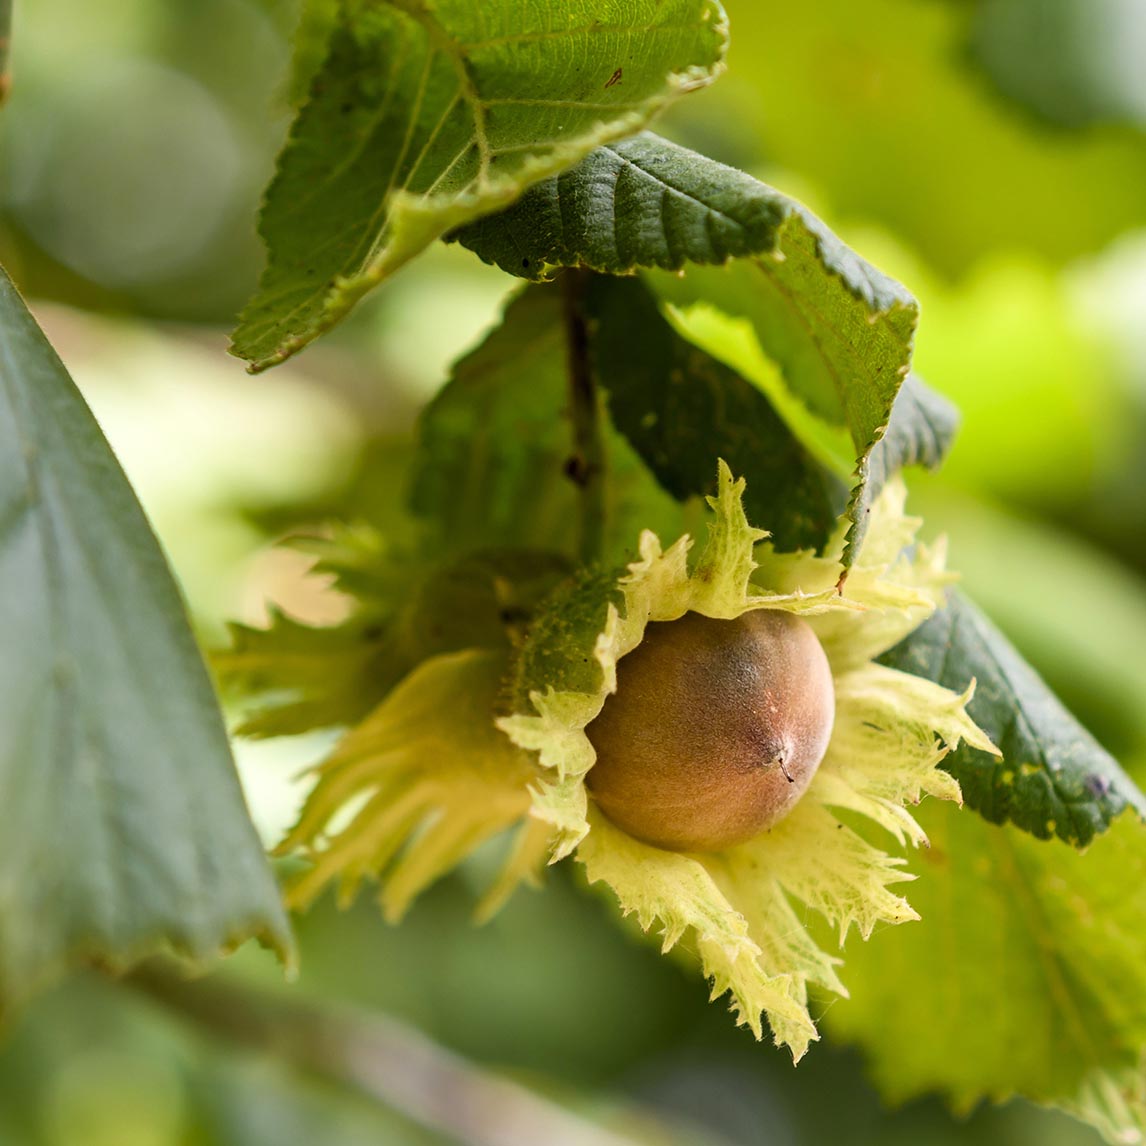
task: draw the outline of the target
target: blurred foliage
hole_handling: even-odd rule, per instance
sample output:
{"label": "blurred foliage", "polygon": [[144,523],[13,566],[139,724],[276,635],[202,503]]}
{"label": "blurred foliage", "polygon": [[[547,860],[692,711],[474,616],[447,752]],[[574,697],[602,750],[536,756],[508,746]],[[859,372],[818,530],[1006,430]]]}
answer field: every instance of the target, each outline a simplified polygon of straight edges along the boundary
{"label": "blurred foliage", "polygon": [[1146,28],[1138,0],[979,0],[971,31],[971,51],[1001,92],[1050,122],[1074,128],[1094,123],[1124,122],[1146,127]]}
{"label": "blurred foliage", "polygon": [[[665,133],[809,201],[843,238],[910,287],[922,304],[915,367],[962,410],[963,428],[945,470],[911,485],[930,534],[947,531],[967,588],[1094,733],[1140,779],[1146,776],[1146,178],[1141,62],[1146,12],[1131,0],[834,0],[787,6],[728,0],[733,36],[729,75],[662,121]],[[24,290],[45,304],[39,310],[140,491],[208,633],[228,614],[259,621],[267,595],[306,620],[338,606],[320,582],[260,550],[270,536],[347,509],[387,529],[399,518],[413,414],[445,377],[447,364],[495,320],[511,281],[459,248],[435,249],[293,366],[254,382],[222,355],[222,334],[259,275],[254,215],[290,110],[284,79],[296,6],[286,0],[123,0],[104,6],[40,0],[17,7],[12,62],[13,94],[0,121],[0,257]],[[591,1113],[639,1102],[698,1130],[696,1142],[777,1143],[1093,1144],[1095,1133],[1023,1104],[980,1110],[958,1125],[930,1099],[884,1114],[856,1055],[821,1045],[796,1072],[706,1004],[702,983],[617,930],[606,906],[554,871],[546,895],[522,894],[486,928],[472,930],[464,876],[433,889],[400,930],[386,927],[371,903],[340,915],[325,901],[300,923],[304,993],[394,1013],[475,1060],[505,1067]],[[9,1146],[249,1146],[256,1143],[430,1142],[423,1131],[260,1059],[223,1053],[108,986],[81,978],[43,1000],[17,1022],[0,1054],[0,1140]],[[299,751],[267,745],[243,758],[249,799],[268,840],[280,834],[297,802]],[[266,980],[271,968],[247,957],[241,972]]]}

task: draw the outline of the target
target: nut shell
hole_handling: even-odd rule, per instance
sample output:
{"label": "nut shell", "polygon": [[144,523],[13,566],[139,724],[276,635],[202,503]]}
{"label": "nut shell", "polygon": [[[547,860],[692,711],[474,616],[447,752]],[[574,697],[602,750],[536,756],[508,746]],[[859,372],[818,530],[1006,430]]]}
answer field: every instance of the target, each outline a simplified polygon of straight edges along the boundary
{"label": "nut shell", "polygon": [[749,612],[734,620],[715,620],[692,612],[675,621],[649,624],[641,644],[617,663],[617,690],[585,730],[598,755],[585,783],[608,818],[635,838],[662,848],[684,851],[717,851],[752,838],[785,816],[807,788],[827,748],[834,720],[834,688],[826,654],[808,623],[786,612],[766,609]]}

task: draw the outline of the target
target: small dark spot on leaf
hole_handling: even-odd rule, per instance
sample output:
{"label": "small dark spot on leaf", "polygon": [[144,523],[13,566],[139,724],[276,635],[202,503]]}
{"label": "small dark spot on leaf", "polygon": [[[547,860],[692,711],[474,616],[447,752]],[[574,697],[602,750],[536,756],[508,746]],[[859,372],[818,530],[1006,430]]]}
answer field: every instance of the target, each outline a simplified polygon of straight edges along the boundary
{"label": "small dark spot on leaf", "polygon": [[523,258],[521,264],[523,268],[528,268],[530,264],[529,258]]}

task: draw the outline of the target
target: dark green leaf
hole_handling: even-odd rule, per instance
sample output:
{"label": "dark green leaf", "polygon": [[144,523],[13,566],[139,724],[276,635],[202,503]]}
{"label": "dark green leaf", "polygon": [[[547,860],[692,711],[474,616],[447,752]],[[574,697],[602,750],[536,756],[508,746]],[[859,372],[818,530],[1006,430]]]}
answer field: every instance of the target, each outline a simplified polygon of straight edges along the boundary
{"label": "dark green leaf", "polygon": [[[648,133],[597,149],[576,168],[530,189],[509,209],[463,230],[456,237],[486,260],[525,277],[546,277],[560,266],[586,266],[616,275],[647,267],[674,272],[692,263],[687,275],[656,273],[649,280],[664,299],[681,307],[705,305],[750,324],[761,355],[779,365],[789,389],[817,416],[849,430],[861,479],[866,475],[868,456],[888,424],[894,401],[908,368],[918,308],[910,293],[847,248],[822,222],[791,199],[742,173]],[[854,538],[844,557],[849,565],[855,553]],[[721,346],[704,347],[721,357]]]}
{"label": "dark green leaf", "polygon": [[808,453],[758,388],[672,330],[646,286],[637,279],[594,277],[588,303],[594,319],[592,346],[597,378],[608,393],[612,422],[628,439],[665,489],[680,500],[716,492],[716,460],[723,457],[734,473],[748,479],[743,502],[750,523],[769,530],[778,549],[821,548],[830,536],[847,493],[842,483]]}
{"label": "dark green leaf", "polygon": [[1067,711],[1028,664],[970,601],[959,593],[952,593],[947,606],[880,659],[884,663],[960,691],[974,678],[978,684],[968,712],[1003,752],[1001,760],[964,746],[948,756],[942,765],[959,780],[966,804],[994,824],[1010,822],[1043,840],[1055,836],[1074,846],[1086,846],[1129,805],[1146,818],[1146,799],[1115,761]]}
{"label": "dark green leaf", "polygon": [[253,936],[287,954],[292,946],[278,892],[243,802],[218,707],[168,569],[131,490],[81,397],[5,275],[0,271],[0,632],[0,871],[0,1007],[21,997],[69,964],[89,957],[119,966],[168,945],[200,962]]}
{"label": "dark green leaf", "polygon": [[[246,309],[234,339],[234,351],[260,369],[281,361],[334,324],[366,293],[442,234],[512,202],[526,187],[570,167],[599,144],[634,133],[678,94],[710,82],[721,69],[727,31],[718,0],[635,0],[606,15],[590,0],[469,3],[457,0],[342,0],[324,63],[315,75],[267,196],[261,224],[270,259],[259,292]],[[302,53],[299,67],[312,67],[310,52]]]}
{"label": "dark green leaf", "polygon": [[776,253],[789,215],[802,209],[791,200],[745,174],[647,132],[594,150],[578,166],[529,188],[510,208],[479,220],[448,236],[509,273],[536,281],[548,279],[561,267],[583,266],[607,274],[628,274],[648,266],[677,271],[690,263],[722,264],[730,258]]}
{"label": "dark green leaf", "polygon": [[959,413],[948,400],[927,386],[915,374],[908,374],[893,405],[887,430],[860,466],[859,479],[846,512],[853,525],[848,544],[858,552],[865,535],[870,508],[889,478],[906,466],[921,465],[928,469],[937,469],[945,458],[959,426]]}
{"label": "dark green leaf", "polygon": [[594,651],[606,623],[610,604],[623,610],[624,600],[617,583],[624,570],[600,568],[582,571],[558,586],[542,604],[513,662],[511,693],[512,709],[516,711],[532,711],[531,695],[535,692],[595,692],[601,688],[602,670]]}

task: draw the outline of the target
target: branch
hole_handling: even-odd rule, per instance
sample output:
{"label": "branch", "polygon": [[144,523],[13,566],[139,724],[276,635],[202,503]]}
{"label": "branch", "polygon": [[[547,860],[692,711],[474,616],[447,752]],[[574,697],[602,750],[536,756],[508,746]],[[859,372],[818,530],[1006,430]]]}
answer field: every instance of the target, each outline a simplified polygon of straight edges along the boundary
{"label": "branch", "polygon": [[268,1052],[291,1065],[365,1095],[466,1146],[635,1146],[634,1142],[589,1123],[518,1084],[473,1065],[392,1018],[374,1015],[366,1018],[347,1011],[300,1002],[269,991],[210,980],[187,980],[169,966],[152,961],[130,974],[123,982],[219,1039]]}
{"label": "branch", "polygon": [[570,269],[561,276],[566,332],[569,398],[569,412],[573,433],[573,452],[566,465],[566,473],[580,488],[580,527],[579,550],[582,561],[589,563],[599,560],[603,552],[606,512],[605,489],[605,454],[601,432],[601,402],[590,360],[588,322],[584,303],[591,272],[581,269]]}

